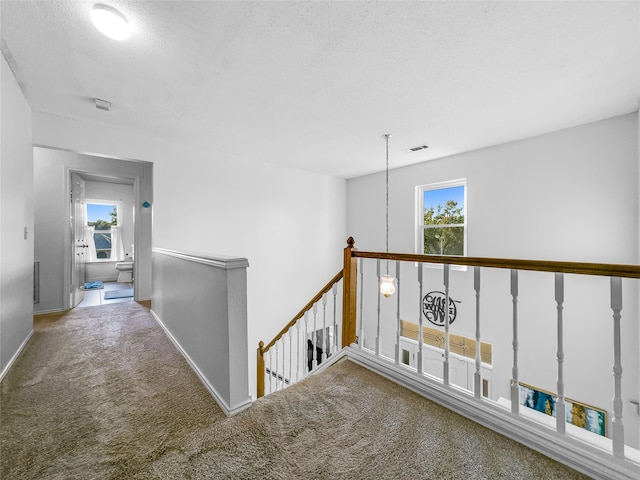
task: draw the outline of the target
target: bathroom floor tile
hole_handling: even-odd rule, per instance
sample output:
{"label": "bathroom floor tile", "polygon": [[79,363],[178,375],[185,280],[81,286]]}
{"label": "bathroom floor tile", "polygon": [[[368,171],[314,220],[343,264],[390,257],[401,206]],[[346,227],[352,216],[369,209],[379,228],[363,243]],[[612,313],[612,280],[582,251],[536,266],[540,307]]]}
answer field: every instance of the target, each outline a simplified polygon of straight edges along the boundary
{"label": "bathroom floor tile", "polygon": [[110,299],[104,299],[104,293],[107,291],[133,288],[133,283],[103,282],[103,288],[99,289],[85,291],[85,296],[82,302],[81,302],[75,307],[77,308],[118,303],[133,301],[133,297]]}

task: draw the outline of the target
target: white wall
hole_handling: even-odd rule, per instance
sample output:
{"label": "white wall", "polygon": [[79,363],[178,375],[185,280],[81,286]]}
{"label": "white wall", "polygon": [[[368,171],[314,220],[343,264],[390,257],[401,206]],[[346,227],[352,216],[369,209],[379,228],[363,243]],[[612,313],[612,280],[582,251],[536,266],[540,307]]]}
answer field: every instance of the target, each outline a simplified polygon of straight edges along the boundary
{"label": "white wall", "polygon": [[[242,258],[229,258],[193,256],[188,254],[160,249],[153,249],[153,272],[154,284],[152,313],[163,326],[185,356],[223,410],[228,416],[251,406],[250,383],[248,371],[249,352],[247,342],[247,260]],[[192,297],[197,297],[199,301],[193,301]]]}
{"label": "white wall", "polygon": [[[31,111],[6,60],[2,54],[1,64],[0,121],[0,323],[0,377],[2,377],[33,329],[33,183]],[[27,239],[24,232],[27,228]]]}
{"label": "white wall", "polygon": [[[414,252],[415,186],[462,178],[467,179],[468,255],[473,256],[638,264],[638,133],[636,113],[566,130],[390,171],[390,251]],[[612,411],[612,327],[608,278],[580,279],[567,275],[565,313],[567,396]],[[552,274],[522,273],[519,299],[520,381],[556,392],[555,327],[556,316]],[[512,351],[511,305],[508,271],[493,271],[484,269],[482,286],[482,339],[494,344],[493,397],[508,397],[508,382],[511,377]],[[348,229],[360,250],[384,251],[384,177],[383,173],[348,180]],[[625,281],[625,302],[623,314],[623,382],[624,418],[627,438],[632,445],[638,446],[638,415],[630,401],[638,399],[639,342],[637,280]],[[452,331],[473,338],[475,334],[475,299],[471,272],[452,272],[452,298],[461,301]],[[401,317],[418,323],[419,299],[415,265],[406,265],[402,271],[402,292]],[[424,291],[442,290],[442,271],[426,268]],[[365,316],[369,334],[364,339],[371,343],[375,308],[373,303]],[[394,318],[395,300],[383,304],[383,312]],[[389,324],[382,336],[393,337],[393,323]],[[375,273],[375,266],[364,264],[369,273]]]}
{"label": "white wall", "polygon": [[[140,177],[140,204],[147,199],[152,204],[152,165],[147,162],[135,162],[104,158],[53,149],[36,147],[33,151],[33,182],[35,194],[35,259],[40,262],[40,302],[34,307],[37,313],[61,310],[65,308],[63,285],[68,279],[65,275],[70,243],[68,224],[68,203],[65,180],[70,169],[92,173],[131,178]],[[136,253],[136,300],[151,299],[151,213],[137,204],[135,211],[136,219],[135,229],[137,233],[140,247]],[[36,136],[34,127],[34,141]]]}
{"label": "white wall", "polygon": [[250,378],[255,378],[255,352],[259,340],[269,341],[341,267],[342,248],[346,245],[346,181],[331,177],[273,165],[254,159],[241,158],[216,151],[214,138],[203,138],[201,144],[195,145],[167,135],[161,136],[142,131],[125,130],[34,113],[34,140],[35,144],[154,162],[154,204],[153,210],[154,247],[248,258],[248,317]]}

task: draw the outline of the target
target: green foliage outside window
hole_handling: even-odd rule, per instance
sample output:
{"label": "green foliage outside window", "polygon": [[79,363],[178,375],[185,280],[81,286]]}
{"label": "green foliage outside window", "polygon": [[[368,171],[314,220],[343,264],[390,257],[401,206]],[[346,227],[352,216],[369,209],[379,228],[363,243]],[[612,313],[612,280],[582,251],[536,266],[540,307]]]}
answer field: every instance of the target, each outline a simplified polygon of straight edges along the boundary
{"label": "green foliage outside window", "polygon": [[86,224],[89,226],[94,226],[96,231],[99,230],[110,230],[112,226],[117,226],[117,207],[113,206],[112,212],[109,212],[109,216],[111,217],[111,221],[109,222],[103,219],[99,219],[95,221],[91,221]]}
{"label": "green foliage outside window", "polygon": [[431,227],[424,228],[424,254],[447,255],[456,255],[460,256],[464,255],[464,221],[464,215],[463,208],[458,206],[457,202],[453,200],[447,200],[444,206],[440,205],[425,208],[424,217],[424,226],[434,225]]}

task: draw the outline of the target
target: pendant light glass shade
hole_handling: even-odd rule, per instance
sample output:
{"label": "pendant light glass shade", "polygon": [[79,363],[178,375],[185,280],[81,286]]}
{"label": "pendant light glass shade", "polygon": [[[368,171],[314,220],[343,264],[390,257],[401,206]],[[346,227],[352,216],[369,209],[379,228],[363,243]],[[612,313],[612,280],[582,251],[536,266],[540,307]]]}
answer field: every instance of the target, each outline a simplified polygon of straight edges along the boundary
{"label": "pendant light glass shade", "polygon": [[394,277],[389,275],[382,275],[380,278],[380,293],[386,297],[392,296],[395,292]]}

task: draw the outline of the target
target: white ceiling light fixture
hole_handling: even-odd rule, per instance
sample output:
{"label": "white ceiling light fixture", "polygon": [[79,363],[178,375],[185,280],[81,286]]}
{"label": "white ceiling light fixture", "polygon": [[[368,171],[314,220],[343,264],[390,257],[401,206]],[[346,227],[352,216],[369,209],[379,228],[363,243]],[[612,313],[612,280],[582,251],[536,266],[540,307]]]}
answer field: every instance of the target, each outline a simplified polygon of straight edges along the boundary
{"label": "white ceiling light fixture", "polygon": [[106,36],[113,39],[121,41],[129,37],[131,32],[131,28],[125,16],[115,8],[100,4],[95,4],[91,12],[91,19],[95,27]]}

